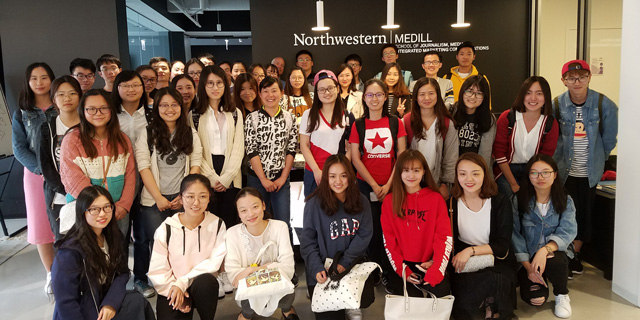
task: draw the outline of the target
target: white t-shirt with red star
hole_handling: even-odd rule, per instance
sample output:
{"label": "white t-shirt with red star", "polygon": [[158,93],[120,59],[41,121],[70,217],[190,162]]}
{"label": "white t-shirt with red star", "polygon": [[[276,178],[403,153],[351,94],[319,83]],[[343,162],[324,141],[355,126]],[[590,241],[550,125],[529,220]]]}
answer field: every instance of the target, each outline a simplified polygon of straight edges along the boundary
{"label": "white t-shirt with red star", "polygon": [[[374,121],[365,118],[365,136],[363,149],[364,153],[361,158],[361,160],[368,171],[374,179],[379,185],[383,185],[387,183],[390,177],[396,159],[394,149],[393,141],[406,136],[406,132],[403,123],[398,118],[398,136],[395,140],[391,136],[391,131],[389,128],[389,117],[385,117]],[[359,144],[360,142],[358,133],[354,126],[348,142]],[[357,178],[364,180],[359,173]]]}

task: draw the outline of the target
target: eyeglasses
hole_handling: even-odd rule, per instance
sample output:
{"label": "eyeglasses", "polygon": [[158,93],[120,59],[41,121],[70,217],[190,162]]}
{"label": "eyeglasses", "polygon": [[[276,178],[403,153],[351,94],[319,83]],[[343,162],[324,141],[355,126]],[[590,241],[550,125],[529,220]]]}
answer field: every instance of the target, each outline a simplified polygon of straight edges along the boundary
{"label": "eyeglasses", "polygon": [[59,92],[55,94],[55,98],[57,99],[64,98],[74,98],[79,96],[79,94],[75,91],[72,91],[68,92]]}
{"label": "eyeglasses", "polygon": [[104,207],[91,207],[85,210],[86,213],[87,211],[90,215],[95,216],[100,215],[98,214],[102,211],[107,214],[112,213],[113,209],[113,207],[110,203],[109,205],[105,205]]}
{"label": "eyeglasses", "polygon": [[119,68],[117,67],[113,67],[109,68],[101,68],[101,72],[105,73],[106,72],[110,72],[115,73],[117,72]]}
{"label": "eyeglasses", "polygon": [[530,178],[536,179],[540,177],[547,178],[548,178],[556,171],[544,171],[540,172],[532,171],[529,174]]}
{"label": "eyeglasses", "polygon": [[210,196],[208,195],[202,195],[195,197],[197,196],[191,195],[187,195],[185,196],[181,196],[183,201],[187,203],[188,204],[194,204],[197,199],[201,204],[209,201]]}
{"label": "eyeglasses", "polygon": [[356,63],[352,63],[347,65],[351,66],[349,67],[356,69],[354,68],[359,68],[360,66],[360,64]]}
{"label": "eyeglasses", "polygon": [[150,78],[142,77],[144,83],[154,83],[158,80],[155,78]]}
{"label": "eyeglasses", "polygon": [[103,115],[111,113],[110,112],[110,108],[108,107],[102,107],[98,108],[90,107],[89,108],[85,108],[85,112],[90,115],[96,115],[98,111],[99,111],[101,115],[102,113]]}
{"label": "eyeglasses", "polygon": [[387,57],[394,56],[397,54],[394,52],[386,52],[382,54],[384,55],[382,56]]}
{"label": "eyeglasses", "polygon": [[464,96],[470,98],[474,96],[477,98],[483,98],[484,94],[483,92],[479,91],[465,90],[464,92]]}
{"label": "eyeglasses", "polygon": [[188,72],[188,75],[192,77],[197,76],[199,77],[201,75],[201,71],[192,71]]}
{"label": "eyeglasses", "polygon": [[140,84],[131,84],[127,85],[119,84],[118,87],[124,89],[138,89],[142,87],[144,85]]}
{"label": "eyeglasses", "polygon": [[440,64],[440,61],[436,60],[432,61],[425,61],[424,60],[423,65],[427,66],[432,65],[436,66]]}
{"label": "eyeglasses", "polygon": [[290,80],[293,81],[303,81],[304,79],[304,77],[302,76],[298,76],[294,77],[290,77]]}
{"label": "eyeglasses", "polygon": [[253,73],[252,76],[257,79],[263,79],[265,78],[265,74],[263,74]]}
{"label": "eyeglasses", "polygon": [[172,104],[159,104],[159,109],[166,109],[170,107],[173,109],[179,109],[180,107],[180,105],[176,103]]}
{"label": "eyeglasses", "polygon": [[301,62],[308,62],[313,61],[309,58],[300,58],[296,61]]}
{"label": "eyeglasses", "polygon": [[317,90],[319,94],[331,93],[335,92],[335,91],[337,87],[335,86],[330,86],[326,88],[318,88]]}
{"label": "eyeglasses", "polygon": [[586,83],[589,77],[590,76],[581,76],[577,78],[573,77],[565,78],[565,79],[568,83],[573,84],[577,82],[575,81],[579,81],[581,83]]}
{"label": "eyeglasses", "polygon": [[375,97],[379,99],[381,99],[385,97],[385,94],[383,93],[377,93],[375,94],[371,93],[367,93],[364,95],[365,99],[373,99],[373,97]]}
{"label": "eyeglasses", "polygon": [[207,81],[209,82],[206,82],[206,87],[209,88],[213,88],[215,85],[218,88],[224,88],[225,86],[224,82],[220,81],[215,82],[211,81]]}
{"label": "eyeglasses", "polygon": [[92,80],[96,77],[95,76],[94,74],[86,74],[88,75],[82,74],[75,74],[74,77],[79,80]]}

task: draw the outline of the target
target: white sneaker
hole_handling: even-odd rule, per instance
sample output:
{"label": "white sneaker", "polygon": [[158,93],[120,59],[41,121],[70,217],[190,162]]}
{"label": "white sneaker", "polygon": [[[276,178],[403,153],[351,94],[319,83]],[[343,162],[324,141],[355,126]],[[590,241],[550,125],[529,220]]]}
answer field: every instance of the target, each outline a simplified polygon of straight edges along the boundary
{"label": "white sneaker", "polygon": [[219,285],[218,299],[220,299],[224,298],[226,293],[225,292],[223,283],[220,276],[217,277],[217,278]]}
{"label": "white sneaker", "polygon": [[48,296],[53,294],[51,279],[51,272],[48,272],[46,276],[46,279],[44,289],[45,294]]}
{"label": "white sneaker", "polygon": [[219,274],[219,279],[221,279],[222,286],[226,294],[230,294],[233,293],[234,288],[233,287],[227,276],[227,272],[223,272]]}
{"label": "white sneaker", "polygon": [[565,295],[559,295],[555,296],[555,304],[554,313],[556,317],[563,318],[567,318],[571,317],[572,313],[572,311],[570,303],[570,299],[568,295],[564,294]]}
{"label": "white sneaker", "polygon": [[362,313],[361,309],[345,309],[347,317],[350,320],[361,320],[362,318]]}

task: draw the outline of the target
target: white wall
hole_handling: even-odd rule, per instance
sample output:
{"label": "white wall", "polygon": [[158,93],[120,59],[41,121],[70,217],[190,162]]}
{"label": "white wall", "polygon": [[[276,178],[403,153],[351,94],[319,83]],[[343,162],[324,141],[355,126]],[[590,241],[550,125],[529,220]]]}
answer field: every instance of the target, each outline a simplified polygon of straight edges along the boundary
{"label": "white wall", "polygon": [[619,114],[618,171],[614,244],[613,282],[612,290],[635,305],[640,307],[640,207],[637,200],[638,180],[640,176],[640,167],[637,162],[640,157],[640,148],[638,148],[638,137],[640,137],[640,128],[637,124],[637,119],[640,119],[640,110],[637,106],[637,77],[640,72],[640,66],[637,62],[637,58],[640,47],[638,40],[638,30],[640,30],[640,1],[632,0],[623,0],[621,62],[624,67],[620,69]]}

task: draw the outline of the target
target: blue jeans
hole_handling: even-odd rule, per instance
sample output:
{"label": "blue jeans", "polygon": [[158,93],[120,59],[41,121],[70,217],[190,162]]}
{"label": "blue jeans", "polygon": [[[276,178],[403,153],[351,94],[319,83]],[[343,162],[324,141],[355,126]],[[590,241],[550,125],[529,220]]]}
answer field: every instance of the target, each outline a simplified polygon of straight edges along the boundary
{"label": "blue jeans", "polygon": [[[526,164],[518,164],[511,163],[509,166],[513,175],[520,186],[523,178],[528,178],[528,174],[526,172]],[[498,191],[502,194],[510,198],[513,193],[511,187],[509,183],[503,173],[496,181],[498,187]]]}
{"label": "blue jeans", "polygon": [[303,179],[304,192],[305,200],[317,187],[317,186],[313,172],[307,169],[305,169]]}
{"label": "blue jeans", "polygon": [[267,192],[257,177],[250,174],[247,177],[247,186],[257,189],[261,194],[264,199],[266,205],[266,209],[274,218],[285,222],[290,230],[290,184],[289,177],[279,191],[275,192]]}
{"label": "blue jeans", "polygon": [[[138,203],[139,209],[136,217],[137,223],[134,223],[134,228],[139,229],[134,231],[134,235],[136,232],[140,235],[134,244],[134,264],[133,271],[135,280],[140,280],[146,283],[148,282],[147,274],[149,267],[151,254],[153,246],[153,238],[156,230],[165,219],[180,211],[168,209],[162,212],[159,211],[156,204],[150,207],[144,206]],[[165,195],[165,199],[171,201],[180,194]]]}

